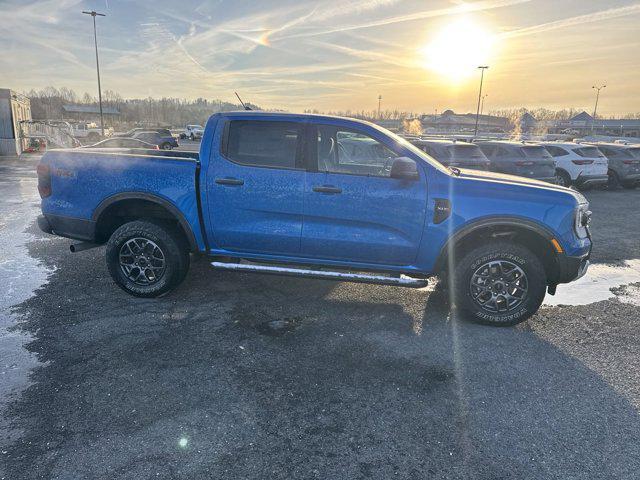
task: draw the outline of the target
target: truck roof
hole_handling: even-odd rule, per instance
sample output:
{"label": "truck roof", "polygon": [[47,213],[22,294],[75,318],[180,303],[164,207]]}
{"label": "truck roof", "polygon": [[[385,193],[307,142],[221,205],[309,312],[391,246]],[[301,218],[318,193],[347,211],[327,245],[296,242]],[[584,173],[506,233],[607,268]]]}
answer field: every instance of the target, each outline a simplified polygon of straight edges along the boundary
{"label": "truck roof", "polygon": [[232,117],[239,116],[237,117],[260,116],[278,118],[303,119],[306,118],[317,120],[323,119],[330,120],[341,120],[378,127],[378,125],[368,121],[354,118],[331,115],[303,113],[281,112],[273,112],[253,110],[242,110],[238,111],[221,112],[211,115],[214,116]]}

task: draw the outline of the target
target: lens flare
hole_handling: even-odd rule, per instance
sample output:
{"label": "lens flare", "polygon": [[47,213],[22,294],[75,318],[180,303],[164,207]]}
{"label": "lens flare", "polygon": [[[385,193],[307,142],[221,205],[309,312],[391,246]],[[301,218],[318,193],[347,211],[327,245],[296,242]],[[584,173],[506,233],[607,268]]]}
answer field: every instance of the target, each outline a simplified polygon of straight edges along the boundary
{"label": "lens flare", "polygon": [[424,66],[428,69],[438,73],[453,81],[462,80],[476,73],[476,66],[488,63],[495,41],[495,37],[479,25],[468,19],[461,19],[444,27],[421,51],[424,58]]}

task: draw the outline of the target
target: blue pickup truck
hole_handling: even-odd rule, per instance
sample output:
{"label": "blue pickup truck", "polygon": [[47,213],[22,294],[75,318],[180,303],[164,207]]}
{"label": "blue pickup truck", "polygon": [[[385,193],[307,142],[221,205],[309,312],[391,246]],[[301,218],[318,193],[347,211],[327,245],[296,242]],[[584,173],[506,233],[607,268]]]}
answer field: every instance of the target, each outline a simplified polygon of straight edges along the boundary
{"label": "blue pickup truck", "polygon": [[212,115],[206,126],[199,152],[56,150],[46,152],[37,168],[43,215],[37,220],[42,231],[83,241],[70,246],[74,252],[106,243],[106,262],[115,283],[133,296],[153,297],[168,293],[186,277],[192,253],[209,255],[213,268],[235,271],[297,276],[423,288],[431,276],[443,277],[454,307],[479,323],[513,326],[536,313],[547,291],[553,294],[557,285],[574,280],[585,274],[591,249],[588,203],[580,193],[550,184],[514,176],[444,167],[425,153],[394,134],[368,122],[338,117],[245,111]]}

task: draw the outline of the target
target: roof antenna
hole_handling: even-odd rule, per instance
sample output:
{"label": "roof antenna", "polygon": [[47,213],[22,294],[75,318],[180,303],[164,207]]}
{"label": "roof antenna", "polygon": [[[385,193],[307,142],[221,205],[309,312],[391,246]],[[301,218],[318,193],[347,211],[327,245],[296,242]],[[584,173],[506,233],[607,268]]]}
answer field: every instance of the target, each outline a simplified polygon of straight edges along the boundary
{"label": "roof antenna", "polygon": [[246,105],[245,104],[240,97],[237,92],[234,92],[234,93],[242,105],[245,111],[246,110],[252,110],[251,108]]}

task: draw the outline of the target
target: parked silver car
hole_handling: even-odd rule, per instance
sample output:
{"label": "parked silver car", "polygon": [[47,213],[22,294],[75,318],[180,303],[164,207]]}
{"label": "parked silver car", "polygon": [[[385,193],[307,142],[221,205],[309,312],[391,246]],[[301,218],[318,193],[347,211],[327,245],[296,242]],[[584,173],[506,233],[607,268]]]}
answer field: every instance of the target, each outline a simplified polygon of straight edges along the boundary
{"label": "parked silver car", "polygon": [[609,188],[617,188],[621,186],[628,189],[636,188],[640,182],[640,145],[636,144],[628,145],[624,144],[604,143],[599,143],[595,145],[608,158],[608,166]]}
{"label": "parked silver car", "polygon": [[411,143],[429,155],[442,164],[446,166],[458,167],[485,171],[489,170],[490,163],[480,148],[475,144],[462,141],[450,140],[428,139],[409,139]]}
{"label": "parked silver car", "polygon": [[522,176],[552,183],[556,183],[556,163],[553,158],[544,147],[538,145],[512,141],[476,141],[479,147],[491,163],[490,167],[491,171],[513,175]]}

